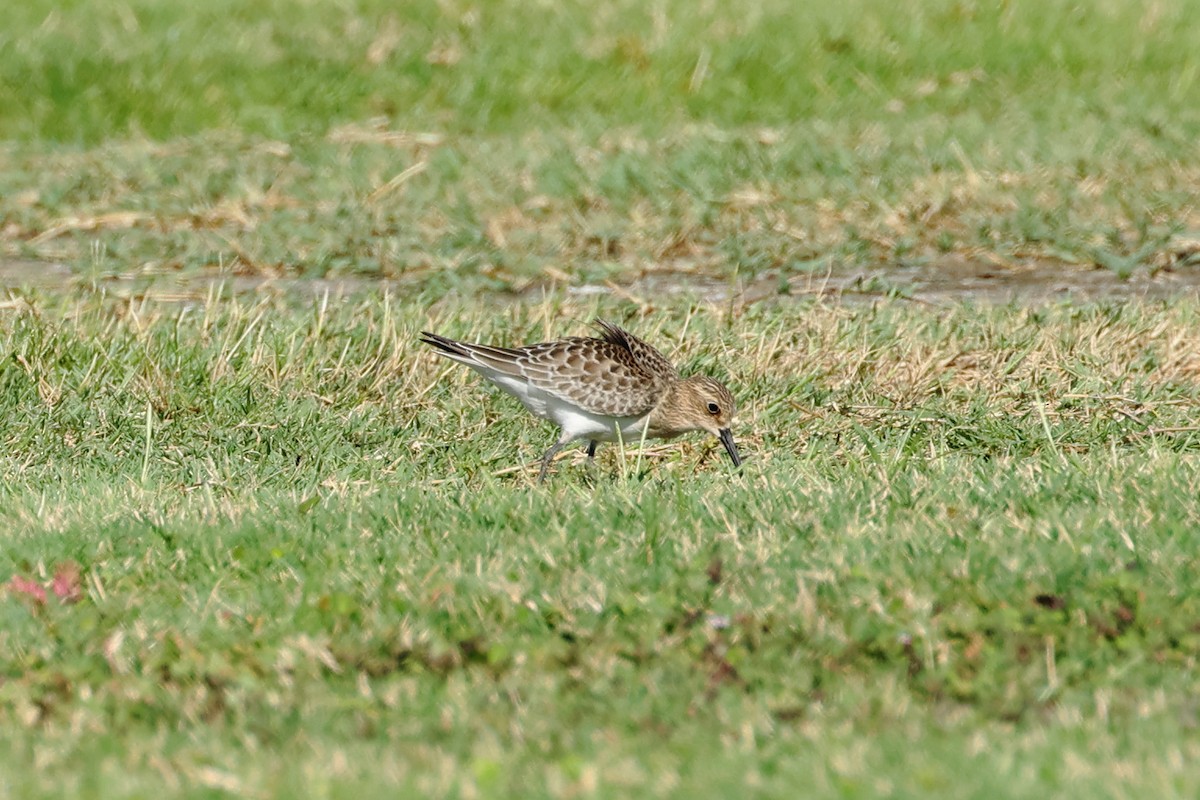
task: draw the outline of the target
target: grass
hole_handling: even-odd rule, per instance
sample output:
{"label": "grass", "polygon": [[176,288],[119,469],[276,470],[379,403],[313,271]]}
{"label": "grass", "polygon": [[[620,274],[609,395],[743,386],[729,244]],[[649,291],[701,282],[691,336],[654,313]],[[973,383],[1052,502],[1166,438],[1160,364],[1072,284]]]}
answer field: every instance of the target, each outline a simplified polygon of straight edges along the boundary
{"label": "grass", "polygon": [[553,303],[514,306],[503,321],[471,303],[445,307],[370,295],[320,300],[223,298],[183,305],[35,295],[6,310],[0,416],[4,572],[46,583],[68,562],[81,569],[79,602],[35,601],[11,589],[0,604],[4,677],[0,690],[7,789],[18,796],[183,794],[339,796],[352,792],[536,796],[761,792],[785,796],[800,782],[815,796],[1028,796],[1031,792],[1185,796],[1196,790],[1195,663],[1200,646],[1196,550],[1198,361],[1183,343],[1196,322],[1196,305],[931,309],[900,301],[869,307],[757,305],[737,317],[679,309],[629,321],[693,369],[727,377],[743,399],[738,433],[749,463],[734,475],[715,443],[696,438],[653,448],[639,473],[612,447],[600,450],[601,476],[590,483],[581,452],[562,458],[548,487],[535,487],[536,459],[553,434],[515,414],[514,402],[419,347],[420,327],[513,342],[570,330],[598,309]]}
{"label": "grass", "polygon": [[[1200,650],[1198,301],[980,306],[926,301],[902,282],[911,271],[1057,275],[1067,284],[1091,270],[1187,284],[1197,264],[1200,58],[1191,43],[1200,3],[1032,2],[706,3],[214,2],[28,2],[9,10],[0,38],[0,449],[0,797],[577,797],[742,795],[836,797],[1195,797],[1200,787],[1196,660]],[[473,375],[420,347],[417,330],[509,344],[581,332],[595,314],[622,322],[695,370],[727,381],[743,409],[734,431],[748,463],[735,474],[715,440],[602,447],[594,479],[576,449],[537,487],[537,460],[554,434]],[[827,280],[856,291],[872,303],[798,299]]]}
{"label": "grass", "polygon": [[64,265],[81,280],[219,269],[250,274],[388,278],[439,292],[593,282],[653,269],[789,281],[828,271],[964,259],[1002,269],[1101,267],[1122,274],[1193,266],[1199,219],[1192,143],[1200,136],[1200,62],[1188,38],[1200,5],[1103,3],[1084,14],[1073,2],[873,2],[859,8],[765,0],[746,6],[622,2],[599,12],[590,4],[330,3],[215,2],[204,5],[106,1],[68,4],[24,3],[0,36],[0,134],[8,143],[0,167],[2,256]]}
{"label": "grass", "polygon": [[170,138],[212,128],[233,128],[268,137],[292,136],[298,130],[322,132],[332,124],[384,115],[404,128],[431,126],[457,133],[518,134],[546,127],[671,126],[698,120],[731,126],[853,119],[866,122],[942,115],[951,120],[995,121],[1028,115],[1045,130],[1073,127],[1079,118],[1113,119],[1115,109],[1138,108],[1141,121],[1169,140],[1196,125],[1197,62],[1186,31],[1198,21],[1195,3],[1163,3],[1145,7],[1110,1],[1086,10],[1063,0],[998,4],[957,1],[872,3],[853,9],[827,1],[801,6],[781,0],[761,0],[734,10],[719,4],[618,2],[600,10],[582,1],[557,4],[437,2],[336,4],[217,0],[202,7],[144,1],[57,4],[40,0],[15,11],[2,39],[6,114],[0,132],[6,138],[88,143],[127,133]]}

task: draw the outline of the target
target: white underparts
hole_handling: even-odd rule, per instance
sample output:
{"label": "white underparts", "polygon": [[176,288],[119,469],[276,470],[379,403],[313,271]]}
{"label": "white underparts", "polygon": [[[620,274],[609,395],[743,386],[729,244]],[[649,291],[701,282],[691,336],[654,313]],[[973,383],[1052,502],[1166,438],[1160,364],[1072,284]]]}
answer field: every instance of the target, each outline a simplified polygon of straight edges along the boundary
{"label": "white underparts", "polygon": [[563,430],[558,442],[565,443],[578,439],[587,439],[605,442],[617,441],[617,425],[621,431],[620,436],[627,442],[641,439],[648,414],[637,417],[613,417],[591,413],[566,400],[533,385],[526,378],[503,373],[488,365],[472,360],[451,356],[456,360],[472,368],[503,390],[517,398],[534,415],[555,423]]}

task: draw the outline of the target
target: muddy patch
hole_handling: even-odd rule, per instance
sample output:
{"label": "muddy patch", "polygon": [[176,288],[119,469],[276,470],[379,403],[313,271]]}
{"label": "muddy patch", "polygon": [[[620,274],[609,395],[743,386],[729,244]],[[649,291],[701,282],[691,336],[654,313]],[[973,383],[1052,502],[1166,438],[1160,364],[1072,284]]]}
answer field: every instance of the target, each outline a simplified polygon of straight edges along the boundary
{"label": "muddy patch", "polygon": [[1161,269],[1154,272],[1139,269],[1126,278],[1109,269],[1038,262],[1008,266],[948,257],[935,263],[918,266],[899,266],[885,269],[851,271],[843,274],[823,276],[810,275],[789,280],[789,292],[797,295],[832,294],[847,296],[898,295],[916,300],[941,303],[970,302],[981,304],[1036,304],[1061,301],[1085,302],[1127,299],[1153,300],[1200,294],[1200,268]]}
{"label": "muddy patch", "polygon": [[[750,279],[724,280],[698,270],[665,269],[644,271],[627,281],[565,286],[565,291],[573,296],[606,295],[651,307],[670,297],[690,297],[704,302],[748,304],[780,300],[823,298],[853,303],[895,297],[939,304],[967,302],[982,304],[1043,304],[1049,302],[1087,302],[1128,299],[1155,300],[1200,295],[1200,266],[1186,265],[1152,271],[1136,271],[1125,278],[1112,270],[1041,261],[1000,265],[983,260],[949,257],[919,265],[899,265],[865,269],[832,267],[823,272],[792,273],[769,272]],[[75,273],[65,264],[11,258],[0,262],[0,291],[70,291],[88,288],[121,297],[134,297],[166,302],[196,302],[217,295],[266,293],[299,297],[331,295],[341,296],[386,291],[400,294],[413,288],[404,282],[353,277],[325,278],[268,277],[205,273],[123,277],[93,277]],[[562,282],[534,283],[517,292],[493,296],[518,301],[534,301],[564,288]]]}
{"label": "muddy patch", "polygon": [[712,303],[752,303],[793,299],[829,298],[847,302],[872,301],[887,297],[901,297],[917,301],[941,304],[969,302],[979,304],[1042,304],[1050,302],[1089,302],[1126,299],[1153,300],[1200,294],[1200,267],[1138,271],[1125,278],[1108,269],[1075,266],[1054,262],[1037,262],[1008,266],[957,258],[948,258],[924,265],[901,265],[868,269],[850,268],[795,274],[767,273],[746,281],[726,281],[690,271],[651,271],[625,284],[584,285],[568,288],[571,294],[612,294],[649,307],[664,296],[689,295]]}
{"label": "muddy patch", "polygon": [[69,267],[64,264],[26,259],[0,260],[0,290],[24,289],[68,290],[76,284],[77,278]]}

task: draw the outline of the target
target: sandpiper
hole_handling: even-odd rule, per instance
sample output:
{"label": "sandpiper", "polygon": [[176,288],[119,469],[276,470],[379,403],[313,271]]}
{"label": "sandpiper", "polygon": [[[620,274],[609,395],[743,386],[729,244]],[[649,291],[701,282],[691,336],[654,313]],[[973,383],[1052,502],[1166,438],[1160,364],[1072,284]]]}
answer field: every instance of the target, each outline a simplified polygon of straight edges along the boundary
{"label": "sandpiper", "polygon": [[506,348],[452,340],[430,332],[422,332],[422,341],[454,361],[467,365],[516,398],[534,415],[555,422],[561,429],[561,436],[542,456],[539,483],[545,480],[552,459],[567,444],[580,438],[588,441],[587,457],[593,461],[598,442],[639,441],[643,438],[669,439],[690,431],[707,431],[718,437],[736,468],[742,463],[730,429],[736,410],[735,401],[725,385],[707,376],[681,377],[671,362],[653,347],[613,323],[597,320],[602,337],[574,337],[516,348]]}

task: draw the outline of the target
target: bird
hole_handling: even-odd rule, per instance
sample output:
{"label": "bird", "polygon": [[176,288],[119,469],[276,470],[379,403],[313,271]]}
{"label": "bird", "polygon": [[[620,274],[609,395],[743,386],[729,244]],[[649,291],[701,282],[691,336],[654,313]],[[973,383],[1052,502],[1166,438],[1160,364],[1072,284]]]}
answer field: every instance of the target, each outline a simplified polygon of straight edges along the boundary
{"label": "bird", "polygon": [[743,464],[730,428],[737,412],[734,398],[724,384],[706,375],[681,376],[671,362],[657,349],[615,324],[597,318],[598,337],[572,337],[513,348],[458,341],[427,331],[421,331],[421,341],[435,348],[440,355],[467,366],[519,400],[531,414],[558,424],[560,436],[542,457],[537,483],[544,483],[553,459],[570,442],[586,439],[588,463],[593,463],[598,443],[646,439],[671,439],[690,431],[705,431],[717,437],[737,469]]}

